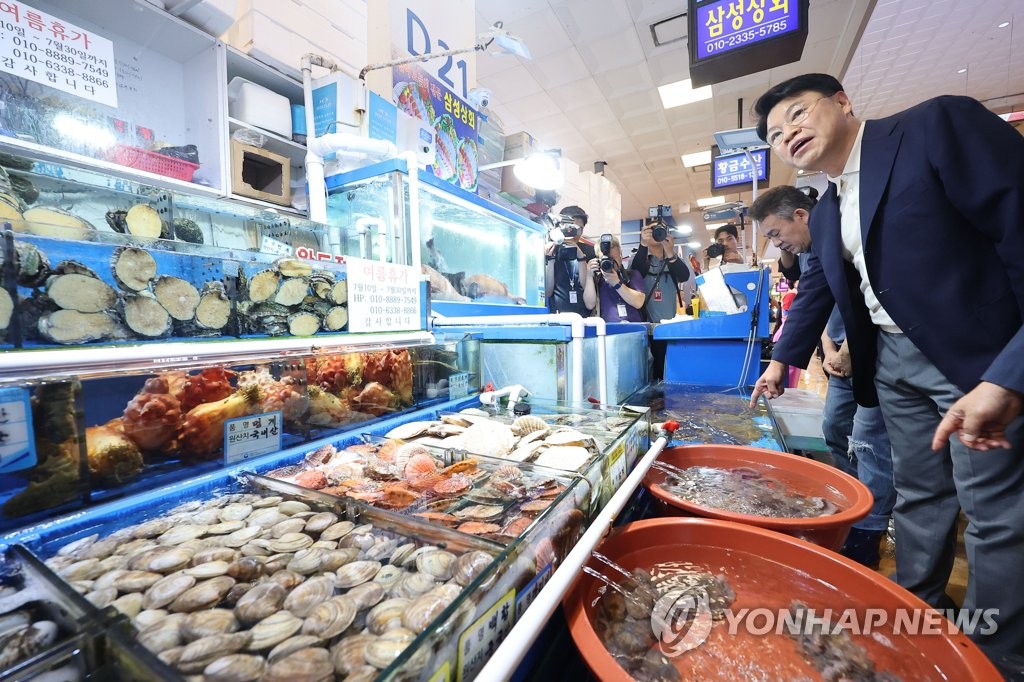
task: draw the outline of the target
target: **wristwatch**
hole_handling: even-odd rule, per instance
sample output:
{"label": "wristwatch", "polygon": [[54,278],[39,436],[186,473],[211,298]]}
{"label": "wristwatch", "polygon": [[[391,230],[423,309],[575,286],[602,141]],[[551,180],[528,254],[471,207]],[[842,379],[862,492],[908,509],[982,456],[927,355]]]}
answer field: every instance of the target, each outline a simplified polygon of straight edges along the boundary
{"label": "wristwatch", "polygon": [[623,284],[621,280],[614,285],[612,287],[613,290],[617,290],[621,288]]}

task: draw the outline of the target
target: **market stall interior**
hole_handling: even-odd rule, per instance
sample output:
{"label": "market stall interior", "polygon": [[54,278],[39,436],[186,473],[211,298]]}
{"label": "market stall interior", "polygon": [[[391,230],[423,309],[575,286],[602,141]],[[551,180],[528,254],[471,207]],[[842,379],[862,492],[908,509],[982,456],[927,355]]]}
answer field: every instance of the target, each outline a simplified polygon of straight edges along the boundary
{"label": "market stall interior", "polygon": [[271,3],[220,0],[33,0],[0,5],[0,680],[263,682],[309,680],[688,679],[1024,680],[1019,654],[981,648],[1000,614],[935,610],[896,583],[888,556],[876,571],[849,558],[845,541],[876,511],[871,485],[836,467],[821,431],[825,377],[814,363],[778,401],[750,398],[781,317],[780,251],[758,236],[747,208],[766,187],[789,184],[825,187],[824,175],[798,175],[754,135],[751,105],[765,89],[801,72],[831,72],[847,84],[863,118],[883,116],[940,93],[970,95],[1017,126],[1024,82],[1011,57],[1024,47],[1011,0],[727,2],[403,0]]}

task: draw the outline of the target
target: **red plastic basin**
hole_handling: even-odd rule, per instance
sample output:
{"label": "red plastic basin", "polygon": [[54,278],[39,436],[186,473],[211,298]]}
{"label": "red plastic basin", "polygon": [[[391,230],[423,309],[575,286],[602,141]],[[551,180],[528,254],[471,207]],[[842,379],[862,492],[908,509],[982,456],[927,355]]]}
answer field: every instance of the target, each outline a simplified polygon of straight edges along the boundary
{"label": "red plastic basin", "polygon": [[822,497],[839,507],[838,513],[819,517],[785,518],[747,515],[695,504],[672,494],[662,487],[670,475],[652,467],[643,484],[659,502],[659,509],[665,516],[696,516],[738,522],[782,532],[834,550],[841,548],[852,525],[870,514],[874,499],[868,488],[856,479],[832,467],[806,458],[767,449],[730,445],[692,445],[665,449],[658,460],[682,470],[692,466],[704,466],[725,469],[740,467],[752,468],[778,481],[795,494]]}
{"label": "red plastic basin", "polygon": [[[889,672],[904,680],[1002,680],[997,670],[976,645],[945,622],[921,600],[884,577],[837,554],[801,540],[748,525],[700,518],[660,518],[639,521],[614,530],[596,550],[628,570],[675,562],[693,564],[697,569],[723,575],[737,595],[729,610],[735,615],[743,609],[785,610],[796,599],[819,613],[832,608],[830,623],[836,624],[844,610],[852,609],[860,623],[866,623],[865,608],[885,610],[888,622],[867,632],[850,634],[852,641],[865,649],[878,672]],[[730,634],[728,618],[715,622],[703,643],[670,659],[684,680],[821,679],[820,675],[801,654],[790,634],[771,632],[764,634],[739,626]],[[594,613],[600,604],[602,581],[582,572],[563,602],[572,637],[591,671],[604,682],[632,680],[606,649],[593,626]],[[895,627],[898,609],[932,616],[943,624],[943,633],[914,633]],[[596,558],[590,558],[589,567],[619,582],[618,574]]]}

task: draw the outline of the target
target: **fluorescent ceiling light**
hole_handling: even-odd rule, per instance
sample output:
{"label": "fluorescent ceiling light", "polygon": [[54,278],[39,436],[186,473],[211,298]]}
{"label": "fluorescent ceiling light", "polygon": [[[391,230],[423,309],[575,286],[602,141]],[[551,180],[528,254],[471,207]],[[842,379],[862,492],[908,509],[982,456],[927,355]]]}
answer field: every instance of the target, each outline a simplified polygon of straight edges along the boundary
{"label": "fluorescent ceiling light", "polygon": [[699,152],[681,155],[683,166],[688,168],[711,163],[711,151],[709,150]]}
{"label": "fluorescent ceiling light", "polygon": [[998,28],[1004,28],[1010,25],[1010,23],[1009,21],[1005,21],[997,25]]}
{"label": "fluorescent ceiling light", "polygon": [[673,229],[676,233],[682,236],[689,236],[693,234],[693,229],[691,225],[687,223],[683,223],[678,225]]}
{"label": "fluorescent ceiling light", "polygon": [[960,68],[962,69],[958,69],[957,72],[958,74],[962,74],[967,72],[967,68]]}
{"label": "fluorescent ceiling light", "polygon": [[707,230],[715,230],[728,224],[729,223],[723,222],[715,222],[711,223],[706,223],[705,226]]}
{"label": "fluorescent ceiling light", "polygon": [[706,86],[693,89],[690,78],[665,85],[659,86],[658,90],[665,109],[671,108],[712,98],[712,93],[711,86]]}
{"label": "fluorescent ceiling light", "polygon": [[692,249],[696,249],[700,248],[701,244],[701,242],[695,240],[686,243],[686,246]]}
{"label": "fluorescent ceiling light", "polygon": [[560,188],[564,183],[564,174],[558,158],[551,154],[542,152],[531,154],[513,166],[513,175],[522,182],[536,189],[545,190],[554,190]]}
{"label": "fluorescent ceiling light", "polygon": [[697,204],[702,208],[713,206],[725,203],[725,197],[709,197],[707,198],[702,198],[697,200]]}

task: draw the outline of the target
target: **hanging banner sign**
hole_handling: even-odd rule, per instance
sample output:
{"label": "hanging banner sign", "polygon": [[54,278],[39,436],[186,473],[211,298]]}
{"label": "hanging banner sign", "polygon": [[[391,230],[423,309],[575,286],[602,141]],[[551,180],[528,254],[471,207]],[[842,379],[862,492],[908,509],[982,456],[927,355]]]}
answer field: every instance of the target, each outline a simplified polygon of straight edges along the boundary
{"label": "hanging banner sign", "polygon": [[0,2],[0,70],[56,89],[74,95],[117,108],[117,91],[113,45],[110,40],[90,33],[73,24],[19,2]]}

